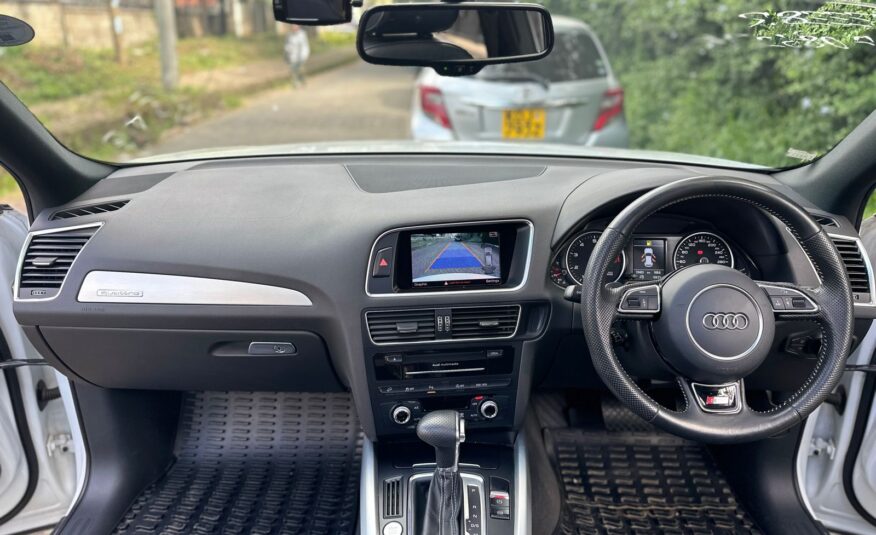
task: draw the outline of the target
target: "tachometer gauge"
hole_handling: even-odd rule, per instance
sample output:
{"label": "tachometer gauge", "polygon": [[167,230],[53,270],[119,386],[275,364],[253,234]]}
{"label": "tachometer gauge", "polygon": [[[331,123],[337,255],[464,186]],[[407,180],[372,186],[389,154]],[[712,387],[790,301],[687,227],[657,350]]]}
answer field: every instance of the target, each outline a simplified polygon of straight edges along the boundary
{"label": "tachometer gauge", "polygon": [[[571,243],[566,252],[566,267],[568,276],[577,284],[582,285],[584,280],[584,274],[591,255],[594,248],[601,235],[600,232],[589,231],[577,236]],[[626,262],[625,254],[622,251],[605,273],[603,278],[605,282],[614,282],[620,279],[623,273]]]}
{"label": "tachometer gauge", "polygon": [[676,270],[695,264],[716,264],[733,268],[734,264],[733,255],[728,243],[722,238],[712,233],[706,232],[699,232],[686,237],[679,242],[674,255],[674,266]]}

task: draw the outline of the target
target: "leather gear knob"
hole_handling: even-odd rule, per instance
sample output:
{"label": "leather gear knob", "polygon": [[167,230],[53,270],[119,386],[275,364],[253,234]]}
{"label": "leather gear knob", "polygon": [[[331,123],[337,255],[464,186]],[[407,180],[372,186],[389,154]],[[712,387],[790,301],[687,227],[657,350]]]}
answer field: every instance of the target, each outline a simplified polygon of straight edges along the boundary
{"label": "leather gear knob", "polygon": [[465,440],[464,421],[461,414],[453,410],[441,410],[428,413],[419,422],[416,429],[418,437],[424,442],[435,448],[436,456],[436,463],[438,468],[456,468],[459,454],[459,444]]}

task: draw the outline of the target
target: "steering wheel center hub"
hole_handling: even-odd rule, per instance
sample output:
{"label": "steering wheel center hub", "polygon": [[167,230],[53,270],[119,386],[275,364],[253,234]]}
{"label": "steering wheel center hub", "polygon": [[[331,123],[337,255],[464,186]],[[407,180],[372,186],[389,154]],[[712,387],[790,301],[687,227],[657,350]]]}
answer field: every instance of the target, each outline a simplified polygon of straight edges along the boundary
{"label": "steering wheel center hub", "polygon": [[733,360],[743,358],[755,349],[763,333],[763,314],[752,296],[740,287],[729,284],[716,284],[699,291],[690,303],[687,310],[685,327],[692,341],[703,354],[711,358],[721,360]]}
{"label": "steering wheel center hub", "polygon": [[715,265],[699,265],[679,271],[665,282],[662,289],[663,311],[661,318],[655,323],[655,333],[659,347],[668,363],[686,376],[698,381],[719,382],[742,378],[760,365],[766,357],[774,337],[774,320],[769,303],[762,290],[748,277],[727,267]]}

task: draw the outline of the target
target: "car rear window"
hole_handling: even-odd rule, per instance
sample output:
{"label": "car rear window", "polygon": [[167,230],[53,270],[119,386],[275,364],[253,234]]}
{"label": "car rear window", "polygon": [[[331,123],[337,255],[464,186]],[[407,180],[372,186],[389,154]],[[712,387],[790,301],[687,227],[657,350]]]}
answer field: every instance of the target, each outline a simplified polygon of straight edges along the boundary
{"label": "car rear window", "polygon": [[550,54],[541,60],[532,62],[494,65],[486,67],[481,71],[481,75],[488,78],[509,72],[521,72],[530,73],[551,82],[562,82],[598,78],[606,76],[606,67],[604,61],[591,37],[586,32],[564,32],[556,34],[554,48]]}

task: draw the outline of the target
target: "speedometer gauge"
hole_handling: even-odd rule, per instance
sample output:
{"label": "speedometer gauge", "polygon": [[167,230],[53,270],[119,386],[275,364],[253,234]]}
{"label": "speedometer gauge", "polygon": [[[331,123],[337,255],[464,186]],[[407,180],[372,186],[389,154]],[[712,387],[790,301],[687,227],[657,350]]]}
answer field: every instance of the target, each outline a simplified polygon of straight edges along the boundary
{"label": "speedometer gauge", "polygon": [[[568,276],[578,285],[583,285],[585,271],[594,248],[601,235],[600,232],[589,231],[577,236],[571,243],[568,248],[566,254],[566,267]],[[622,276],[626,262],[625,254],[622,251],[605,273],[603,278],[605,282],[615,282]]]}
{"label": "speedometer gauge", "polygon": [[734,264],[733,255],[728,243],[722,238],[709,232],[699,232],[688,236],[680,241],[675,251],[674,264],[675,269],[679,269],[696,264],[716,264],[733,268]]}

